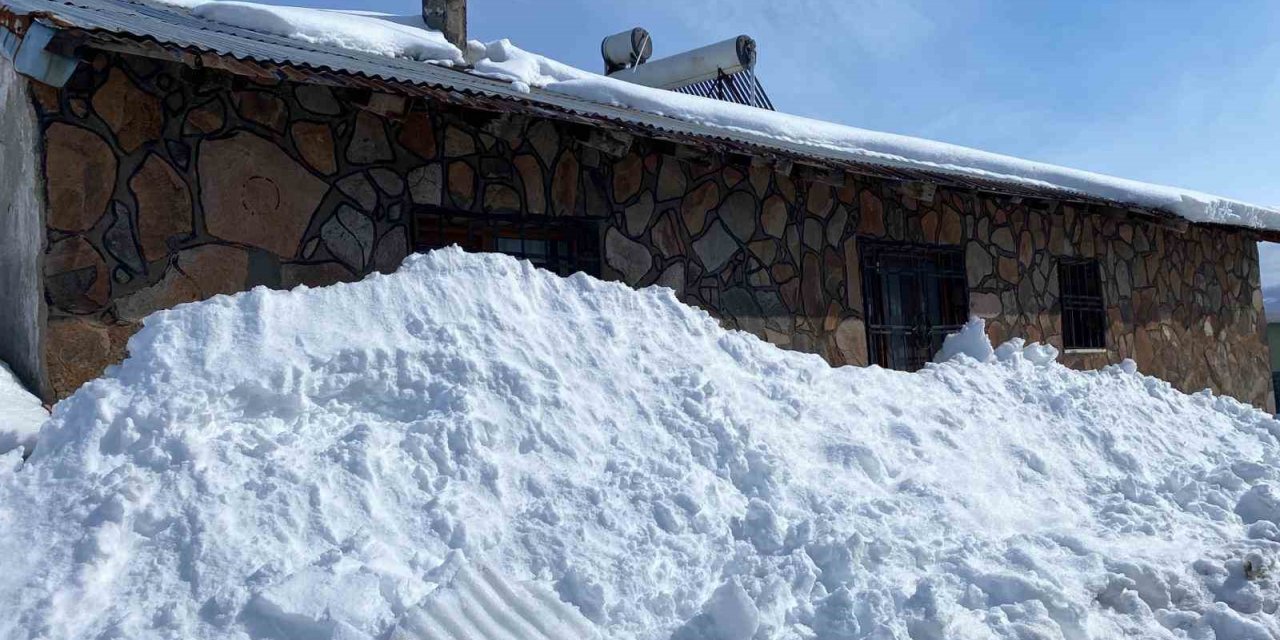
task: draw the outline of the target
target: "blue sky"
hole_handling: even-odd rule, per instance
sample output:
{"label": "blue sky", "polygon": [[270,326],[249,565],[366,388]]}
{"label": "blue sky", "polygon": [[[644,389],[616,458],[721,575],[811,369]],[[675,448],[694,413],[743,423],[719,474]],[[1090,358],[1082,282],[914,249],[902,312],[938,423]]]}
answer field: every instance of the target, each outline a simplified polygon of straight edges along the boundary
{"label": "blue sky", "polygon": [[[627,2],[588,0],[470,0],[471,37],[486,40],[507,37],[520,46],[589,70],[598,70],[600,37],[634,26],[645,26],[653,35],[657,57],[744,33],[757,38],[760,54],[758,72],[779,110],[879,130],[919,136],[1131,178],[1185,187],[1280,207],[1280,37],[1280,3],[1273,0],[1192,1],[1012,0],[650,0]],[[1264,247],[1264,284],[1280,285],[1280,247]],[[358,8],[412,14],[420,3],[402,0],[373,0]],[[312,6],[352,8],[352,0],[301,0]]]}

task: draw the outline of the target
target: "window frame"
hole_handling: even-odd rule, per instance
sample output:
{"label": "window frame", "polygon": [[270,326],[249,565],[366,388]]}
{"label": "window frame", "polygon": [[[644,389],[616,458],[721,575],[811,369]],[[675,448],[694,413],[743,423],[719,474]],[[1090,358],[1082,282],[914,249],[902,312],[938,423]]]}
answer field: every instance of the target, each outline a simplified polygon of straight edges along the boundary
{"label": "window frame", "polygon": [[[1062,338],[1064,350],[1069,353],[1106,352],[1107,348],[1107,306],[1101,262],[1097,258],[1058,257],[1058,303],[1062,329]],[[1089,283],[1093,283],[1094,291],[1082,290],[1087,289]],[[1082,268],[1090,273],[1081,273]]]}
{"label": "window frame", "polygon": [[[866,330],[868,363],[897,370],[912,371],[918,370],[931,361],[947,335],[961,329],[970,318],[970,292],[964,246],[892,241],[876,238],[860,237],[858,243],[858,257],[861,274],[863,314]],[[886,308],[881,299],[885,294],[881,287],[886,273],[891,275],[896,272],[910,274],[917,279],[913,294],[916,315],[937,315],[943,321],[950,316],[954,323],[931,324],[927,316],[924,322],[896,317],[904,313],[902,309]],[[902,264],[894,266],[875,264],[883,255],[909,262],[913,258],[918,261],[913,265]],[[935,283],[938,295],[931,296],[925,282]],[[924,353],[924,341],[928,341],[929,354]],[[909,301],[898,301],[901,307]]]}
{"label": "window frame", "polygon": [[[600,221],[587,218],[523,214],[497,214],[462,211],[429,205],[417,205],[410,210],[410,226],[413,252],[422,252],[458,244],[466,251],[498,253],[529,261],[540,268],[565,276],[580,272],[597,277],[601,274],[602,252]],[[531,241],[547,242],[547,251],[540,255],[526,250],[517,252],[499,249],[500,240],[517,240],[522,246]]]}

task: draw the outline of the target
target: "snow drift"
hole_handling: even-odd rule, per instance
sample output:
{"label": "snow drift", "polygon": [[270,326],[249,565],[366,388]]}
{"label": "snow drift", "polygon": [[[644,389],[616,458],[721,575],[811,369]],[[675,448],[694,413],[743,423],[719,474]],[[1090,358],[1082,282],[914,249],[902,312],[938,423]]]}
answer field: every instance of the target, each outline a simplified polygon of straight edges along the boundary
{"label": "snow drift", "polygon": [[1056,364],[1046,349],[1011,343],[991,351],[975,328],[950,343],[954,358],[913,375],[874,368],[831,368],[815,356],[782,351],[745,334],[723,331],[706,313],[681,305],[667,289],[633,290],[580,275],[563,279],[507,257],[470,255],[454,249],[411,258],[399,273],[322,289],[256,290],[155,314],[130,344],[130,359],[58,406],[29,461],[0,457],[0,638],[448,638],[591,637],[656,640],[916,638],[1273,638],[1280,634],[1274,558],[1280,546],[1280,423],[1236,401],[1204,393],[1188,396],[1125,365],[1081,374]]}
{"label": "snow drift", "polygon": [[26,390],[5,363],[0,362],[0,455],[20,447],[29,452],[35,444],[36,436],[41,426],[49,417],[41,401]]}

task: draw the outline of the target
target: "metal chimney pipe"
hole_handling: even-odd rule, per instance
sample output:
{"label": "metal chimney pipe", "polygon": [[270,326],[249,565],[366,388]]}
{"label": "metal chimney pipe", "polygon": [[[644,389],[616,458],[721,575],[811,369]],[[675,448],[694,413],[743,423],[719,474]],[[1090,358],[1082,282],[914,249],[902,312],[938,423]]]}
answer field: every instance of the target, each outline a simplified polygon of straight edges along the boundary
{"label": "metal chimney pipe", "polygon": [[467,38],[467,0],[422,0],[422,13],[424,22],[428,28],[442,32],[447,40],[465,53]]}

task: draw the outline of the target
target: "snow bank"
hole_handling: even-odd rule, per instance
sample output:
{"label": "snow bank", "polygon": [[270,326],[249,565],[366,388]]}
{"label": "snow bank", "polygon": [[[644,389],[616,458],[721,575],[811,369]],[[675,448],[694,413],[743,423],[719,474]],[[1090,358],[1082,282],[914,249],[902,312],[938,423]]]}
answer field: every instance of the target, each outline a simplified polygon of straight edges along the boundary
{"label": "snow bank", "polygon": [[1280,544],[1280,422],[1228,398],[1183,394],[1126,366],[1076,373],[1019,344],[1004,345],[983,362],[961,357],[909,374],[873,368],[830,368],[817,357],[779,350],[746,334],[727,331],[662,288],[639,291],[578,275],[565,280],[503,256],[475,256],[454,249],[411,258],[399,273],[322,289],[257,290],[155,314],[130,344],[130,359],[58,405],[29,462],[0,464],[0,638],[505,638],[593,627],[604,638],[658,640],[917,638],[1272,638],[1280,635],[1275,560]]}
{"label": "snow bank", "polygon": [[40,428],[49,417],[40,400],[28,392],[12,373],[5,363],[0,362],[0,454],[5,454],[20,447],[29,452],[33,447]]}

